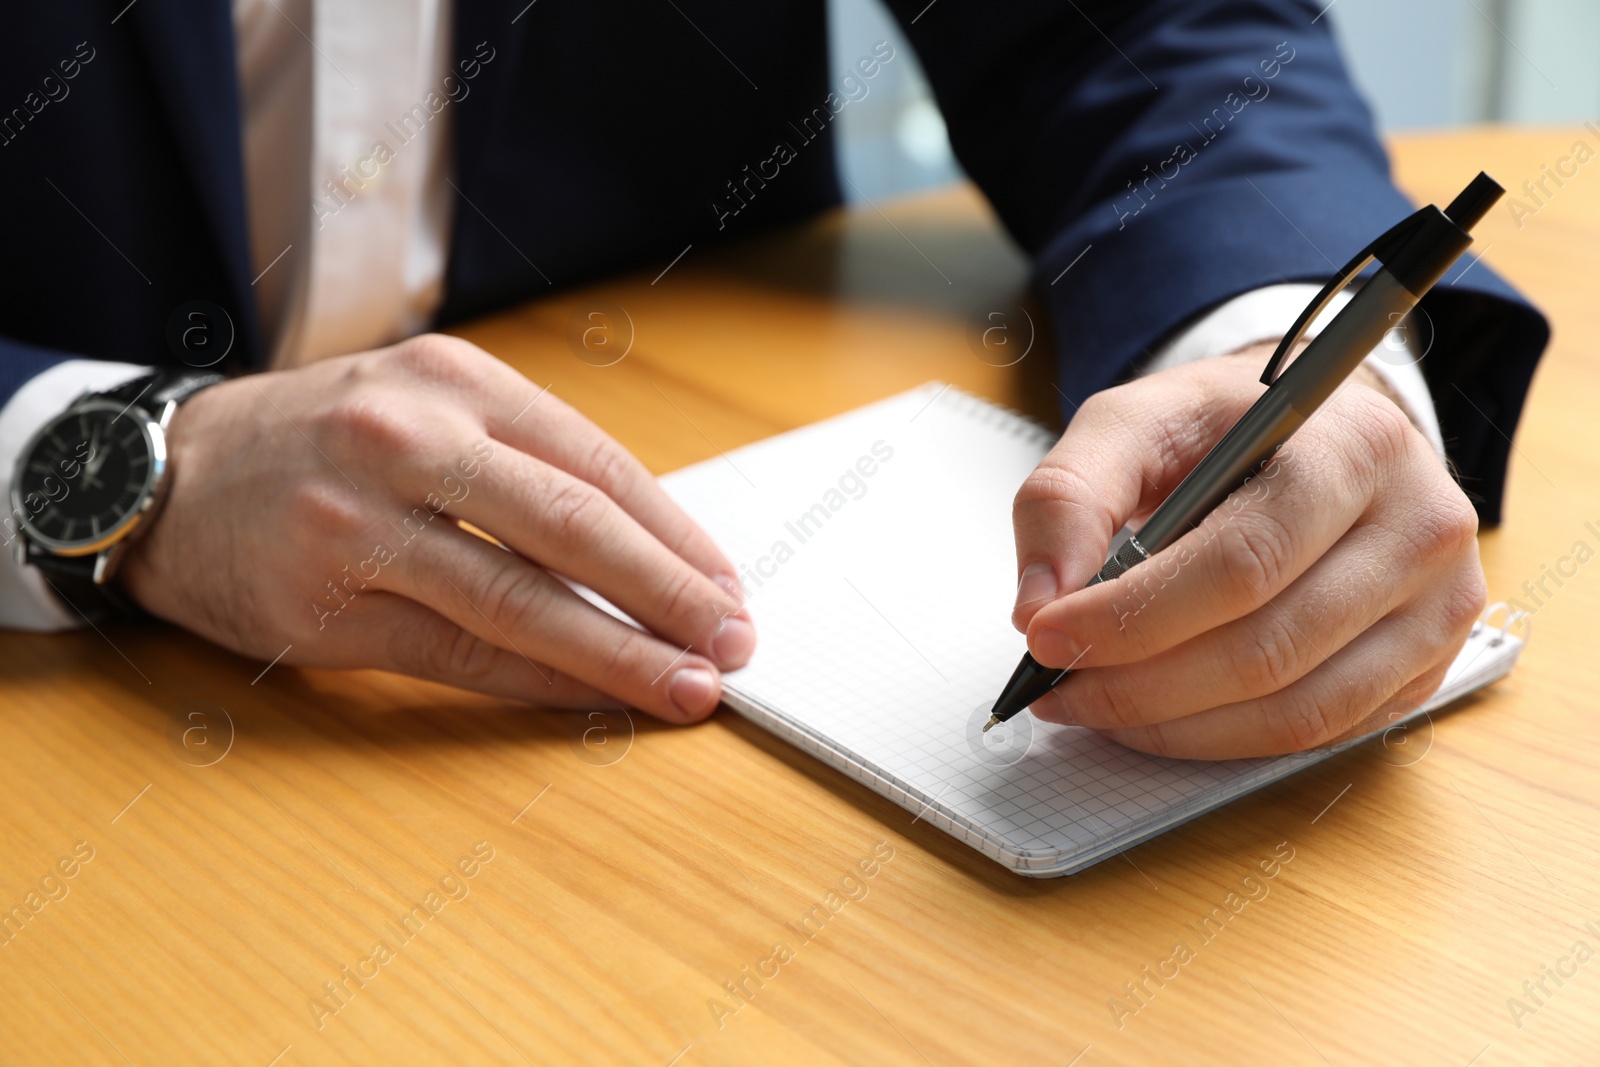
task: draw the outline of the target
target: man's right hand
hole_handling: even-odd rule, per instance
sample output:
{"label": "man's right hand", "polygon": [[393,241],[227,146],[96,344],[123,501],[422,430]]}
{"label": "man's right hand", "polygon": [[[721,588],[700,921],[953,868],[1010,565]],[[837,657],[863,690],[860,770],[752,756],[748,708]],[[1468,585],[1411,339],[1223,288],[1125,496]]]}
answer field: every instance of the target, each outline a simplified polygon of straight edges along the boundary
{"label": "man's right hand", "polygon": [[[200,393],[179,409],[167,436],[172,478],[165,506],[122,564],[121,583],[144,609],[246,655],[304,665],[387,669],[501,696],[553,706],[594,707],[622,702],[672,721],[694,721],[711,714],[720,696],[720,671],[745,664],[756,642],[732,564],[623,447],[570,407],[468,342],[430,334],[384,349],[222,383]],[[554,574],[591,587],[649,629],[644,633],[588,604]],[[491,534],[505,549],[459,527],[458,519]]]}

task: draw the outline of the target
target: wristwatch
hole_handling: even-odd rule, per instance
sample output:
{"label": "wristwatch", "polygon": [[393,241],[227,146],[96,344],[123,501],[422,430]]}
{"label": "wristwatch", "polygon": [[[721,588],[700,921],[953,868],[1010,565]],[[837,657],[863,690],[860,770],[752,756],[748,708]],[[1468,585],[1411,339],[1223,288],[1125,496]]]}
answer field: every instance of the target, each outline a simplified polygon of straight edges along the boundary
{"label": "wristwatch", "polygon": [[158,371],[106,391],[86,393],[34,434],[19,454],[12,476],[10,506],[18,531],[13,543],[19,565],[34,565],[64,601],[91,620],[135,612],[110,582],[125,550],[160,505],[168,479],[165,431],[179,404],[206,387],[225,380],[222,374],[187,371]]}

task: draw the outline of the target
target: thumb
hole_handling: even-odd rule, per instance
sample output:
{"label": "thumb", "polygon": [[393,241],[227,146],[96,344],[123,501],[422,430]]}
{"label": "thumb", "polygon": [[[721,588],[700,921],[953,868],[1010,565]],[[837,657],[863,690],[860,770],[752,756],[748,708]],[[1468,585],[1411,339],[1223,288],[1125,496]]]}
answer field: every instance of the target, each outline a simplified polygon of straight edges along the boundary
{"label": "thumb", "polygon": [[[1075,414],[1062,438],[1026,479],[1014,499],[1013,517],[1018,569],[1018,588],[1012,623],[1022,633],[1035,613],[1058,597],[1079,590],[1100,570],[1114,536],[1124,525],[1153,511],[1263,390],[1259,383],[1219,359],[1136,380],[1091,396]],[[1259,374],[1254,362],[1240,365],[1244,372]]]}

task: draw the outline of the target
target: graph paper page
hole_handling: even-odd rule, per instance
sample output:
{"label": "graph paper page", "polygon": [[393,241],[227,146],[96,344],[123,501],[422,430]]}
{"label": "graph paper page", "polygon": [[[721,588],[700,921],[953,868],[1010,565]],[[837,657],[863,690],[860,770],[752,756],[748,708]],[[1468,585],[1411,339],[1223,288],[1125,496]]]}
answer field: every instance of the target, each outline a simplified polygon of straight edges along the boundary
{"label": "graph paper page", "polygon": [[[1082,729],[1039,722],[1026,713],[984,736],[980,725],[1027,646],[1009,622],[1016,581],[1010,504],[1019,485],[1048,449],[1054,436],[1000,408],[936,383],[729,453],[662,478],[662,484],[710,533],[739,568],[760,641],[750,665],[725,677],[726,700],[739,711],[1022,874],[1066,874],[1329,754],[1323,752],[1264,760],[1195,762],[1147,757]],[[1487,656],[1487,644],[1469,644],[1436,702],[1505,673],[1521,644],[1509,636]]]}

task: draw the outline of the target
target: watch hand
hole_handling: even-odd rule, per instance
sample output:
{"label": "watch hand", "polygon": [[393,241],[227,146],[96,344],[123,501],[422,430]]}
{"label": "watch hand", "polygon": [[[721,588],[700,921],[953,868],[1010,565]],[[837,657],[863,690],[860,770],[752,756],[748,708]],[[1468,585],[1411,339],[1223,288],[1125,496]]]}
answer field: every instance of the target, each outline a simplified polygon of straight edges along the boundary
{"label": "watch hand", "polygon": [[97,426],[91,438],[91,456],[85,465],[85,472],[86,478],[93,478],[105,463],[107,455],[99,446],[100,427]]}

